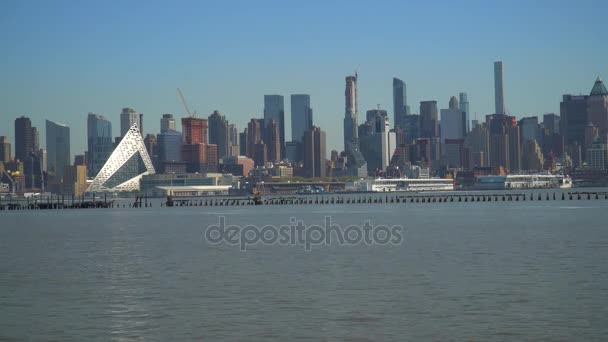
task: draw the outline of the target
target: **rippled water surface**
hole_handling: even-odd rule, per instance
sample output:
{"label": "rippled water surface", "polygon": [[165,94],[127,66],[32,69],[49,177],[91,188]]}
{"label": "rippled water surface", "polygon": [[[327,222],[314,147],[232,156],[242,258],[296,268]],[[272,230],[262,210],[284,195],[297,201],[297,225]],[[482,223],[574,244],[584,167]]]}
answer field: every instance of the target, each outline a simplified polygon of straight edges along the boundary
{"label": "rippled water surface", "polygon": [[[0,340],[122,341],[219,340],[298,340],[361,341],[392,340],[604,340],[608,334],[608,200],[566,201],[329,205],[241,207],[204,207],[0,212]],[[229,224],[289,224],[291,216],[303,220],[306,225],[320,224],[328,214],[337,225],[361,224],[369,218],[375,224],[400,224],[405,227],[404,242],[396,246],[316,246],[308,253],[301,246],[253,245],[246,253],[227,245],[210,245],[203,240],[206,226],[217,223],[221,214]]]}

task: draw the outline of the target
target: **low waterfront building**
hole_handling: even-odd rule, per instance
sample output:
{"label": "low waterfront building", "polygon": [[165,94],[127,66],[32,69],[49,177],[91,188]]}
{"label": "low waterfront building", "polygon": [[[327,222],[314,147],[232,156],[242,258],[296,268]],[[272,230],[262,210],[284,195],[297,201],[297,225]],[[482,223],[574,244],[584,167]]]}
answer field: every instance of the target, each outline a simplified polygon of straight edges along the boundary
{"label": "low waterfront building", "polygon": [[145,194],[153,193],[157,187],[174,187],[197,186],[207,186],[216,185],[217,181],[215,177],[208,177],[206,174],[190,173],[180,174],[158,174],[141,176],[140,184],[141,192]]}

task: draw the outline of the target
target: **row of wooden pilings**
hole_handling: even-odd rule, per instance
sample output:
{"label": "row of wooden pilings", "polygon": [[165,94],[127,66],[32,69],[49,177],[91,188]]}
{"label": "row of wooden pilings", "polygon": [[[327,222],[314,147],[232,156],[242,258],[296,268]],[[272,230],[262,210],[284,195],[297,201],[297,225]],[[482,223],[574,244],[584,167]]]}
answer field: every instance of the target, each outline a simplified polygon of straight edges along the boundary
{"label": "row of wooden pilings", "polygon": [[12,199],[0,201],[0,210],[41,210],[76,209],[96,209],[101,208],[105,209],[122,208],[133,208],[152,207],[152,202],[148,202],[147,196],[137,196],[132,204],[127,202],[119,203],[114,200],[108,200],[106,194],[102,197],[96,197],[88,198],[71,196],[71,199],[64,196],[50,196],[43,198],[31,199]]}
{"label": "row of wooden pilings", "polygon": [[237,206],[260,205],[301,205],[324,204],[370,204],[393,203],[435,203],[458,202],[487,202],[528,201],[604,200],[608,200],[608,193],[590,192],[560,193],[551,192],[544,193],[516,194],[452,194],[418,195],[379,194],[369,195],[327,195],[315,196],[311,195],[295,196],[285,196],[262,198],[258,201],[252,198],[218,198],[196,199],[177,199],[171,200],[171,204],[164,203],[160,206],[180,207],[201,206]]}
{"label": "row of wooden pilings", "polygon": [[[561,201],[584,200],[608,200],[608,192],[540,192],[527,194],[520,193],[482,194],[460,194],[456,193],[424,195],[425,194],[408,195],[395,193],[387,194],[378,193],[370,194],[352,194],[284,196],[241,198],[205,198],[175,199],[159,204],[163,207],[230,206],[267,205],[358,204],[404,203],[436,203],[459,202],[497,202],[520,201]],[[67,201],[63,198],[47,199],[46,201],[5,203],[0,203],[0,210],[29,210],[62,209],[104,208],[108,209],[119,208],[146,208],[153,207],[152,201],[148,201],[147,196],[136,197],[133,203],[119,203],[115,201],[100,200],[84,201]]]}

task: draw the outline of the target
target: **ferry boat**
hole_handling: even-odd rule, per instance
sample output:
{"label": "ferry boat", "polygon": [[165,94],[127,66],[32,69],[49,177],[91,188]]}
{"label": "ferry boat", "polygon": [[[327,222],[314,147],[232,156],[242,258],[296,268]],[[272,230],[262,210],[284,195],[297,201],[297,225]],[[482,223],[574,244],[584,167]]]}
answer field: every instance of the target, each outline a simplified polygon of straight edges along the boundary
{"label": "ferry boat", "polygon": [[388,178],[374,178],[372,179],[364,179],[359,184],[359,190],[367,192],[386,192],[413,191],[417,192],[424,191],[454,191],[454,179],[448,179],[433,178],[425,179],[399,178],[390,179]]}
{"label": "ferry boat", "polygon": [[532,189],[555,188],[572,188],[572,180],[569,176],[563,175],[541,174],[511,174],[513,175],[499,176],[491,175],[478,177],[476,182],[473,188],[476,190],[497,190],[520,189]]}

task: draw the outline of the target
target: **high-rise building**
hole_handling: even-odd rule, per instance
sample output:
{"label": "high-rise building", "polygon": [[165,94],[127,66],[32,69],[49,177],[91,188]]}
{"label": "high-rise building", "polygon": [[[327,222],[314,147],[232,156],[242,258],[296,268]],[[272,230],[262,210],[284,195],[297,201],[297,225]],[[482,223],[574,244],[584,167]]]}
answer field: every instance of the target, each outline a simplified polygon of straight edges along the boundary
{"label": "high-rise building", "polygon": [[544,157],[540,147],[535,139],[529,139],[524,142],[523,146],[522,161],[522,169],[528,171],[539,171],[543,170],[544,162]]}
{"label": "high-rise building", "polygon": [[385,171],[390,162],[392,156],[396,147],[396,141],[395,132],[390,130],[390,124],[387,116],[377,112],[375,117],[370,116],[366,124],[361,124],[366,127],[360,131],[362,133],[359,137],[361,151],[367,163],[368,173],[373,174],[380,171]]}
{"label": "high-rise building", "polygon": [[459,108],[458,100],[452,95],[449,102],[449,109],[441,109],[441,143],[445,144],[446,139],[464,139],[466,135],[466,120],[464,112]]}
{"label": "high-rise building", "polygon": [[209,143],[212,144],[216,144],[218,151],[217,151],[219,159],[223,158],[229,155],[229,125],[224,115],[222,115],[216,110],[208,117]]}
{"label": "high-rise building", "polygon": [[598,138],[589,146],[586,154],[587,156],[587,164],[590,169],[600,170],[604,170],[608,167],[607,163],[608,157],[608,145],[604,142],[603,142]]}
{"label": "high-rise building", "polygon": [[403,118],[407,115],[409,115],[409,109],[407,103],[407,97],[406,86],[405,82],[397,78],[393,78],[393,95],[394,127],[397,128],[403,128]]}
{"label": "high-rise building", "polygon": [[502,114],[486,115],[486,123],[489,128],[489,166],[494,167],[504,167],[513,172],[521,169],[521,160],[520,137],[519,126],[517,126],[515,117],[509,116]]}
{"label": "high-rise building", "polygon": [[414,114],[410,114],[403,118],[402,123],[402,128],[404,133],[404,137],[403,139],[405,143],[410,144],[414,142],[420,138],[420,115]]}
{"label": "high-rise building", "polygon": [[62,185],[63,194],[67,196],[75,196],[77,197],[83,194],[87,189],[87,167],[84,165],[69,165],[65,167],[63,173],[63,187]]}
{"label": "high-rise building", "polygon": [[[587,102],[588,96],[580,95],[563,95],[562,101],[560,104],[560,131],[564,139],[565,149],[572,157],[576,151],[572,149],[578,150],[580,147],[580,154],[582,159],[584,160],[585,148],[581,148],[585,141],[585,129],[588,123]],[[574,158],[573,161],[577,162]]]}
{"label": "high-rise building", "polygon": [[235,124],[229,124],[228,129],[228,135],[229,151],[228,155],[231,156],[237,156],[242,155],[240,152],[240,138],[239,140],[240,135],[237,128]]}
{"label": "high-rise building", "polygon": [[280,133],[278,124],[274,120],[270,120],[265,128],[265,137],[264,141],[268,147],[267,148],[267,155],[268,161],[277,162],[281,161],[280,148],[280,142],[279,137]]}
{"label": "high-rise building", "polygon": [[598,77],[594,84],[594,85],[587,100],[588,123],[592,124],[598,129],[598,133],[602,141],[606,142],[608,135],[608,91],[604,85],[600,77]]}
{"label": "high-rise building", "polygon": [[528,117],[520,119],[518,123],[520,127],[521,141],[522,145],[526,143],[527,141],[532,140],[537,141],[541,141],[540,131],[540,127],[538,121],[538,117]]}
{"label": "high-rise building", "polygon": [[460,109],[464,114],[464,119],[466,122],[464,126],[465,126],[465,136],[467,135],[470,130],[470,111],[469,107],[468,96],[466,92],[462,92],[459,94],[460,104]]}
{"label": "high-rise building", "polygon": [[495,114],[506,114],[505,104],[504,99],[504,95],[503,72],[503,65],[502,61],[495,61],[494,64],[494,70],[495,92]]}
{"label": "high-rise building", "polygon": [[137,113],[134,109],[130,108],[123,108],[121,113],[120,115],[121,133],[121,137],[125,137],[124,136],[134,124],[138,124],[139,126],[138,118],[139,118]]}
{"label": "high-rise building", "polygon": [[357,85],[358,75],[356,72],[354,76],[347,76],[345,79],[346,83],[345,90],[345,107],[344,130],[344,147],[345,151],[352,146],[357,145],[358,141],[357,133],[358,131],[358,108]]}
{"label": "high-rise building", "polygon": [[95,177],[109,158],[113,150],[112,127],[111,122],[103,116],[90,113],[88,113],[87,120],[87,138],[88,160],[88,175],[91,177]]}
{"label": "high-rise building", "polygon": [[34,149],[35,141],[35,136],[36,134],[32,126],[31,121],[28,117],[22,117],[15,119],[15,159],[19,160],[24,161],[28,158],[30,154],[37,150]]}
{"label": "high-rise building", "polygon": [[54,177],[57,182],[61,181],[63,177],[63,172],[65,167],[71,165],[70,142],[70,130],[68,126],[62,124],[58,124],[49,120],[46,120],[46,138],[47,160],[47,171],[50,177]]}
{"label": "high-rise building", "polygon": [[488,163],[487,159],[489,151],[489,136],[487,127],[485,124],[481,124],[475,121],[471,131],[467,136],[465,142],[465,146],[469,152],[469,159],[471,163],[469,167],[479,166],[477,167],[485,167]]}
{"label": "high-rise building", "polygon": [[454,110],[458,110],[460,109],[459,105],[458,100],[455,96],[452,96],[449,101],[449,109]]}
{"label": "high-rise building", "polygon": [[248,156],[247,150],[248,134],[248,129],[249,128],[245,127],[244,131],[239,133],[239,151],[240,151],[239,155],[244,156]]}
{"label": "high-rise building", "polygon": [[459,168],[463,167],[465,158],[464,149],[464,139],[445,139],[444,142],[444,148],[445,162],[449,168]]}
{"label": "high-rise building", "polygon": [[560,117],[557,115],[553,113],[548,113],[543,115],[543,125],[548,134],[552,135],[553,134],[559,134],[560,132]]}
{"label": "high-rise building", "polygon": [[181,161],[181,147],[183,139],[181,133],[172,129],[168,129],[168,130],[162,133],[158,134],[157,138],[158,148],[158,162],[159,166],[166,162],[176,162]]}
{"label": "high-rise building", "polygon": [[10,162],[12,160],[11,155],[11,145],[8,139],[8,137],[4,136],[0,136],[0,161],[4,163]]}
{"label": "high-rise building", "polygon": [[167,132],[169,130],[176,130],[175,125],[175,120],[173,116],[173,114],[163,114],[161,119],[160,120],[160,132],[163,133]]}
{"label": "high-rise building", "polygon": [[291,97],[291,123],[292,141],[297,141],[302,142],[304,138],[304,132],[310,129],[313,124],[313,112],[310,101],[310,95],[304,94],[293,94]]}
{"label": "high-rise building", "polygon": [[254,153],[254,149],[255,145],[263,142],[264,136],[264,119],[251,119],[248,124],[247,131],[247,141],[246,148],[247,156],[255,160]]}
{"label": "high-rise building", "polygon": [[183,140],[184,144],[193,144],[208,143],[208,138],[207,134],[208,130],[208,124],[207,119],[202,118],[190,117],[186,117],[181,119],[182,124],[182,128]]}
{"label": "high-rise building", "polygon": [[268,160],[267,147],[268,146],[264,143],[260,142],[259,143],[255,143],[252,147],[252,157],[250,157],[254,160],[256,168],[257,167],[262,166],[264,166]]}
{"label": "high-rise building", "polygon": [[270,121],[273,120],[278,124],[279,130],[280,153],[281,159],[285,154],[284,150],[285,146],[284,109],[284,97],[281,95],[264,95],[264,127],[267,127]]}
{"label": "high-rise building", "polygon": [[318,127],[314,126],[311,129],[305,132],[304,143],[304,168],[308,176],[314,178],[320,177],[322,178],[326,176],[326,139],[325,132]]}
{"label": "high-rise building", "polygon": [[149,155],[152,161],[153,165],[158,165],[158,139],[156,134],[147,134],[144,139],[144,144]]}
{"label": "high-rise building", "polygon": [[388,120],[388,114],[386,110],[382,110],[378,108],[378,109],[367,110],[366,113],[366,122],[373,123],[375,123],[377,118],[379,117],[383,117],[387,122]]}
{"label": "high-rise building", "polygon": [[421,101],[420,104],[420,136],[423,138],[434,138],[439,136],[438,123],[438,118],[437,101]]}

